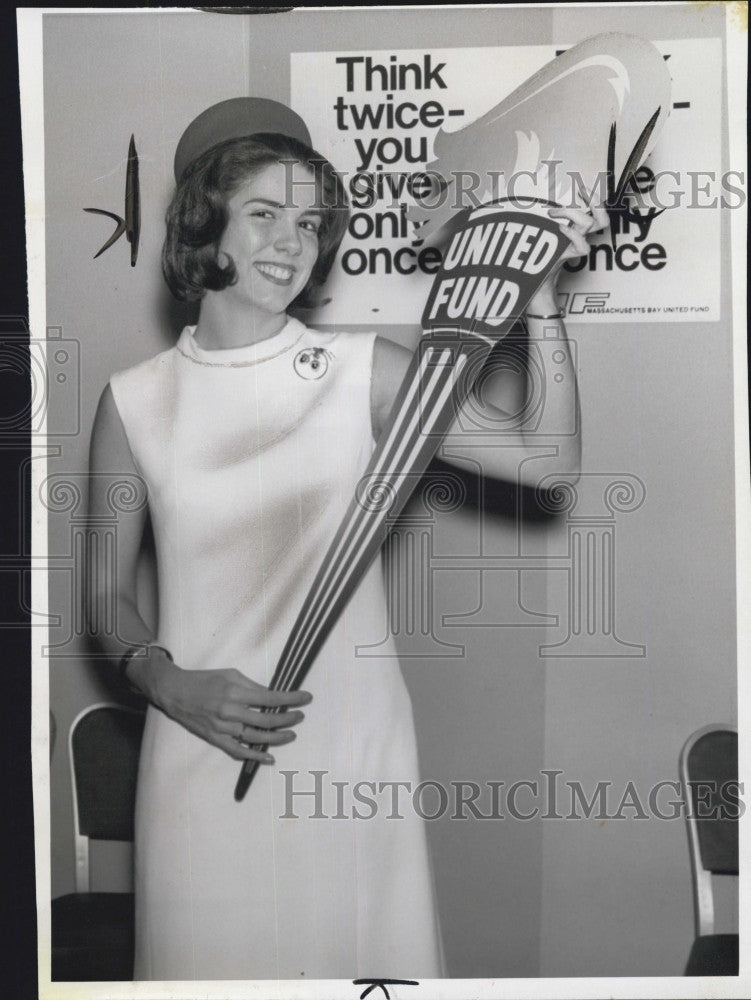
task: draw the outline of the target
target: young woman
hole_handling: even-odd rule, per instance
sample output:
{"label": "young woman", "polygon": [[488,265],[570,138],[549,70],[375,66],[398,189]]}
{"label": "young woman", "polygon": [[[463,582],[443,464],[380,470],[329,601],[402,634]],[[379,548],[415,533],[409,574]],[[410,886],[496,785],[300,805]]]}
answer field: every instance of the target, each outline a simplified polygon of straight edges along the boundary
{"label": "young woman", "polygon": [[[266,687],[292,624],[386,419],[411,354],[374,334],[320,333],[289,316],[290,307],[311,304],[326,278],[347,225],[346,197],[334,168],[314,152],[299,116],[275,102],[241,98],[209,108],[185,132],[176,155],[177,192],[168,212],[163,260],[166,279],[177,298],[201,300],[197,326],[184,329],[174,348],[112,377],[99,403],[91,439],[91,533],[107,502],[99,473],[129,474],[148,499],[158,565],[159,625],[155,636],[138,613],[135,570],[146,517],[145,503],[119,521],[116,592],[101,584],[98,597],[115,605],[117,628],[100,636],[104,652],[119,659],[122,675],[150,701],[142,749],[136,820],[136,979],[434,978],[444,974],[423,820],[392,795],[400,782],[416,787],[419,777],[411,705],[396,658],[357,659],[356,644],[382,637],[386,611],[379,566],[367,573],[317,658],[304,692],[277,693]],[[532,443],[519,431],[516,449],[501,448],[487,461],[486,474],[515,480]],[[529,336],[537,337],[557,309],[554,280],[547,282],[529,306]],[[585,234],[603,219],[579,210],[560,211],[574,256],[586,251]],[[579,439],[568,438],[556,457],[535,462],[536,475],[577,472]],[[244,802],[233,801],[238,760],[264,762]],[[559,331],[568,396],[559,403],[562,419],[576,404],[576,381],[562,326]]]}

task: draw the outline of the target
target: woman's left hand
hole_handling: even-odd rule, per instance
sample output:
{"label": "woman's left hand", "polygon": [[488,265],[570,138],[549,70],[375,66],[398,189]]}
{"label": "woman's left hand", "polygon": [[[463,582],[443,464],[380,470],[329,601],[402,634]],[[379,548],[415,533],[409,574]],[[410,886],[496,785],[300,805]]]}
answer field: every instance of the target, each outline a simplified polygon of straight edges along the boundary
{"label": "woman's left hand", "polygon": [[563,261],[585,255],[590,251],[586,236],[601,232],[608,228],[609,222],[607,211],[601,205],[587,209],[555,207],[550,209],[548,213],[551,219],[560,220],[559,224],[562,231],[570,240],[570,244],[561,256]]}
{"label": "woman's left hand", "polygon": [[605,207],[597,206],[588,209],[556,207],[550,209],[548,213],[551,219],[558,220],[562,233],[570,240],[559,262],[534,295],[527,306],[527,311],[534,314],[547,315],[558,310],[556,295],[557,283],[561,268],[566,261],[588,254],[589,250],[588,236],[601,232],[609,227],[609,220]]}

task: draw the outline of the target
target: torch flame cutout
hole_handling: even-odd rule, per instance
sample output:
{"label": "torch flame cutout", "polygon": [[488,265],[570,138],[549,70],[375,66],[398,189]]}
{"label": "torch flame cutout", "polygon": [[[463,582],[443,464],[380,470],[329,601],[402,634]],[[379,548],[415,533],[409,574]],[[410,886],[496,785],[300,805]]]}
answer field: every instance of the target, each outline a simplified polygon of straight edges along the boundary
{"label": "torch flame cutout", "polygon": [[[560,203],[579,203],[581,191],[598,191],[607,171],[619,180],[608,192],[608,202],[624,188],[632,173],[652,149],[669,111],[671,80],[664,58],[651,43],[634,36],[608,33],[585,40],[554,59],[479,119],[456,132],[439,131],[434,141],[434,160],[427,166],[428,176],[434,181],[432,189],[409,213],[422,239],[436,234],[454,215],[490,197],[544,197]],[[457,179],[472,176],[474,187],[468,187]],[[617,123],[618,142],[610,129]]]}

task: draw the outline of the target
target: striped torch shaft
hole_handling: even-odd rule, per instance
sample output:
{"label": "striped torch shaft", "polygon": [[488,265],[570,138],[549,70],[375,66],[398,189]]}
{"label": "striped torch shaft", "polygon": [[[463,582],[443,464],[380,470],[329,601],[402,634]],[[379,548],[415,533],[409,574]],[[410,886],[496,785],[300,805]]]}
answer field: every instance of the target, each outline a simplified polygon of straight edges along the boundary
{"label": "striped torch shaft", "polygon": [[[377,554],[393,522],[410,497],[419,474],[425,471],[456,414],[456,410],[472,386],[460,377],[469,359],[480,365],[493,346],[491,341],[470,337],[463,342],[435,342],[426,335],[411,363],[392,412],[389,429],[385,430],[323,561],[282,653],[270,685],[274,690],[294,690],[300,687],[318,652],[345,607],[352,592]],[[249,761],[244,764],[234,795],[238,800],[243,797],[258,766],[257,762]]]}
{"label": "striped torch shaft", "polygon": [[[534,292],[560,258],[564,242],[556,225],[539,212],[511,210],[505,206],[474,211],[452,239],[441,270],[434,281],[422,321],[426,328],[398,393],[388,421],[349,506],[321,564],[279,660],[270,685],[273,690],[295,690],[301,686],[320,649],[386,537],[392,523],[407,502],[421,474],[426,470],[497,340],[508,332]],[[523,234],[526,258],[517,253],[519,268],[502,269],[496,260],[499,248],[505,246],[504,256]],[[259,765],[257,761],[244,762],[235,790],[235,799],[242,800]],[[519,274],[524,259],[531,259],[534,270],[529,275]],[[546,257],[543,268],[539,266],[543,250]],[[482,258],[492,248],[488,261]]]}

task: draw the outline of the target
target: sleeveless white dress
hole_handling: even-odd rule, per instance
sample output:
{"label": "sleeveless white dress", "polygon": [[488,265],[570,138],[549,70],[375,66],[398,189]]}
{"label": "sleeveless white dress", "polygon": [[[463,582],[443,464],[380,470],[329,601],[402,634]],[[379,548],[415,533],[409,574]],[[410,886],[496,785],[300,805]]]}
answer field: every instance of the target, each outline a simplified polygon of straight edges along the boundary
{"label": "sleeveless white dress", "polygon": [[[240,764],[149,707],[142,748],[136,811],[136,980],[435,978],[444,973],[424,824],[407,793],[378,783],[407,782],[413,791],[420,782],[411,705],[396,657],[357,657],[356,645],[381,640],[387,631],[381,567],[374,563],[317,658],[303,686],[314,695],[293,743],[272,749],[277,763],[261,767],[241,804],[232,796]],[[158,561],[159,611],[158,642],[172,651],[176,663],[185,669],[236,668],[266,685],[324,553],[372,451],[370,396],[374,334],[323,334],[291,318],[279,334],[259,344],[222,351],[202,350],[187,327],[174,348],[111,378],[111,386],[137,468],[147,483]]]}

